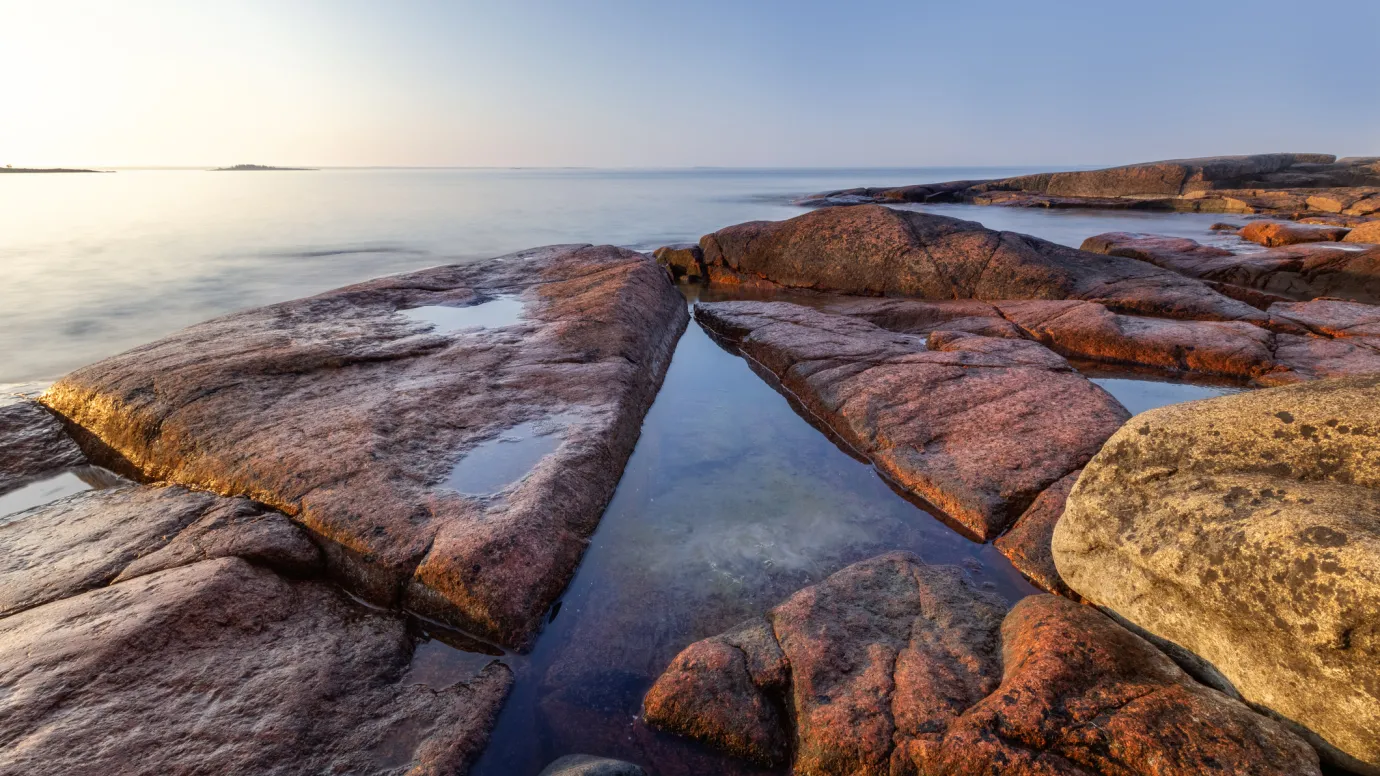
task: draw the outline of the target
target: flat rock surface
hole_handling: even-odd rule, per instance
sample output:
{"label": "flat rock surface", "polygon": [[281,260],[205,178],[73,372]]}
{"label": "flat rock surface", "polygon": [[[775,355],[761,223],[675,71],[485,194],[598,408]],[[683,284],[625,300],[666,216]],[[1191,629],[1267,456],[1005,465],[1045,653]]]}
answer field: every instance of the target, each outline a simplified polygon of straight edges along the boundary
{"label": "flat rock surface", "polygon": [[994,542],[997,549],[1010,560],[1013,566],[1036,585],[1047,592],[1076,599],[1077,595],[1060,578],[1052,556],[1051,541],[1055,526],[1062,515],[1068,495],[1082,470],[1070,473],[1046,489],[1006,532]]}
{"label": "flat rock surface", "polygon": [[[229,499],[176,486],[129,486],[88,491],[24,512],[0,525],[0,617],[109,584],[115,579],[213,557],[240,555],[254,561],[309,574],[319,563],[318,550],[281,515],[262,510],[241,499]],[[257,530],[257,540],[245,536]]]}
{"label": "flat rock surface", "polygon": [[1272,221],[1255,221],[1242,228],[1239,233],[1242,238],[1269,247],[1275,247],[1302,243],[1335,242],[1342,240],[1350,230],[1345,227]]}
{"label": "flat rock surface", "polygon": [[815,586],[805,588],[767,614],[765,621],[689,646],[647,694],[644,717],[654,726],[694,737],[743,757],[751,754],[739,745],[749,731],[770,731],[780,746],[758,760],[784,766],[790,721],[795,720],[794,772],[802,774],[851,773],[888,773],[891,761],[937,744],[950,720],[995,688],[999,669],[997,630],[1007,605],[998,598],[978,591],[957,567],[927,567],[907,553],[891,553],[847,567]]}
{"label": "flat rock surface", "polygon": [[555,246],[489,261],[442,267],[391,277],[210,321],[67,375],[44,395],[43,401],[87,431],[81,444],[109,466],[142,476],[251,498],[277,508],[308,529],[324,548],[331,571],[354,591],[380,603],[397,603],[512,646],[525,645],[568,578],[612,493],[687,318],[684,303],[661,268],[641,254],[613,247]]}
{"label": "flat rock surface", "polygon": [[976,590],[957,567],[925,566],[906,553],[890,553],[851,566],[798,593],[757,621],[692,645],[679,655],[646,696],[645,719],[652,725],[695,738],[742,757],[755,754],[740,745],[751,733],[769,734],[782,745],[766,763],[782,766],[789,751],[793,773],[809,776],[828,774],[1066,776],[1188,776],[1205,773],[1295,775],[1318,774],[1317,754],[1287,728],[1223,694],[1195,682],[1160,651],[1095,610],[1056,596],[1027,597],[1007,613],[1007,603]]}
{"label": "flat rock surface", "polygon": [[512,679],[506,667],[494,663],[470,681],[439,691],[405,680],[413,643],[400,617],[360,607],[321,582],[288,580],[232,557],[156,573],[0,618],[0,752],[0,772],[36,774],[256,773],[449,774],[464,772],[484,742]]}
{"label": "flat rock surface", "polygon": [[972,535],[985,540],[995,537],[1048,486],[1083,465],[1130,415],[1118,402],[1043,346],[1030,341],[934,331],[928,338],[891,332],[861,320],[786,303],[732,302],[696,306],[696,319],[770,373],[811,415],[902,487],[932,504]]}
{"label": "flat rock surface", "polygon": [[1120,311],[1209,320],[1265,320],[1262,311],[1217,293],[1200,282],[1143,262],[1132,262],[1072,249],[1022,234],[989,230],[978,223],[929,214],[872,205],[819,210],[781,222],[756,221],[729,227],[700,239],[710,282],[800,288],[860,295],[913,297],[927,299],[1076,299],[1097,301]]}
{"label": "flat rock surface", "polygon": [[1366,773],[1380,773],[1380,675],[1374,670],[1380,658],[1380,471],[1379,377],[1319,382],[1161,408],[1138,416],[1116,434],[1084,471],[1055,530],[1052,550],[1060,576],[1080,595],[1195,656],[1189,661],[1201,674],[1233,687],[1246,700],[1294,722],[1333,760]]}
{"label": "flat rock surface", "polygon": [[1242,774],[1288,776],[1319,773],[1317,756],[1307,744],[1282,725],[1256,713],[1243,704],[1194,681],[1159,650],[1094,609],[1054,596],[1033,596],[1018,602],[1001,626],[1003,677],[999,687],[948,727],[938,768],[918,761],[919,772],[955,776],[1066,774],[1070,776],[1198,776],[1202,774]]}
{"label": "flat rock surface", "polygon": [[0,495],[13,490],[28,481],[54,471],[86,464],[85,457],[75,443],[65,432],[59,419],[50,411],[35,401],[21,397],[0,395]]}
{"label": "flat rock surface", "polygon": [[1082,245],[1083,250],[1145,261],[1191,277],[1281,296],[1291,300],[1308,300],[1325,296],[1343,298],[1370,303],[1380,303],[1380,250],[1352,250],[1333,243],[1306,243],[1260,251],[1238,253],[1202,244],[1190,239],[1136,233],[1112,232],[1089,237]]}

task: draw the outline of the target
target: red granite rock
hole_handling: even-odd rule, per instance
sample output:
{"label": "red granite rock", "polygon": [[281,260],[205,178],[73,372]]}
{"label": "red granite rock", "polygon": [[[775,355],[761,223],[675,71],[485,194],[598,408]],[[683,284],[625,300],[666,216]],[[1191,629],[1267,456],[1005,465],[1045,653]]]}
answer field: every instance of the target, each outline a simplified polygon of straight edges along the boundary
{"label": "red granite rock", "polygon": [[[783,712],[774,718],[795,728],[794,772],[799,774],[888,773],[893,762],[927,752],[938,744],[948,723],[994,688],[999,671],[997,631],[1007,605],[992,595],[978,591],[959,568],[925,566],[909,553],[891,553],[847,567],[818,584],[801,590],[766,616],[758,631],[775,639],[786,664],[764,683],[752,683],[741,654],[725,648],[722,636],[689,646],[652,688],[646,704],[647,721],[664,729],[696,737],[731,752],[752,724],[751,709],[779,704]],[[704,675],[724,671],[725,678]]]}
{"label": "red granite rock", "polygon": [[1343,241],[1350,243],[1380,243],[1380,220],[1371,220],[1353,228],[1345,237]]}
{"label": "red granite rock", "polygon": [[[1306,300],[1324,296],[1333,296],[1380,304],[1380,249],[1361,251],[1347,249],[1332,243],[1308,243],[1240,254],[1200,244],[1190,239],[1128,233],[1107,233],[1090,238],[1083,243],[1083,250],[1142,260],[1211,283],[1227,284],[1285,297],[1289,300]],[[1239,296],[1223,288],[1223,293]]]}
{"label": "red granite rock", "polygon": [[1053,560],[1050,541],[1056,525],[1063,512],[1069,493],[1082,470],[1069,474],[1045,490],[1007,532],[994,542],[995,547],[1011,561],[1012,565],[1033,583],[1045,591],[1077,600],[1081,598],[1062,581]]}
{"label": "red granite rock", "polygon": [[1036,342],[953,334],[936,336],[934,351],[923,337],[887,331],[864,321],[785,303],[731,302],[696,306],[697,319],[717,335],[736,344],[743,354],[773,374],[813,417],[870,460],[895,483],[927,501],[974,536],[985,540],[995,537],[1047,487],[1084,464],[1129,416],[1119,403]]}
{"label": "red granite rock", "polygon": [[[352,590],[378,603],[398,603],[512,646],[525,645],[573,571],[629,456],[686,318],[684,301],[658,266],[641,254],[613,247],[556,246],[498,259],[387,277],[320,295],[223,317],[72,373],[46,392],[42,401],[87,431],[79,442],[100,461],[138,475],[255,499],[287,513],[322,545],[331,571]],[[485,485],[497,491],[467,496],[447,480],[469,453],[479,448],[477,467],[505,453],[495,439],[526,427],[547,432],[554,448],[514,482]],[[453,318],[461,307],[493,303],[501,315],[484,329],[469,325],[447,332],[403,312],[415,308]]]}
{"label": "red granite rock", "polygon": [[1322,225],[1310,225],[1272,221],[1256,221],[1245,226],[1240,232],[1242,238],[1270,247],[1290,245],[1301,243],[1326,242],[1336,242],[1344,238],[1350,230],[1346,228]]}
{"label": "red granite rock", "polygon": [[822,209],[783,222],[751,222],[723,229],[700,239],[711,282],[809,289],[859,295],[910,297],[935,300],[1078,299],[1100,302],[1121,311],[1206,320],[1265,320],[1261,311],[1215,292],[1198,281],[1140,262],[1116,260],[1014,233],[989,230],[975,222],[871,205]]}
{"label": "red granite rock", "polygon": [[1018,602],[1001,625],[1003,678],[1000,686],[949,726],[937,766],[918,762],[915,772],[954,776],[1076,776],[1198,776],[1216,773],[1291,776],[1320,773],[1317,755],[1303,740],[1273,720],[1258,714],[1242,703],[1193,681],[1162,652],[1093,609],[1056,596],[1034,596]]}
{"label": "red granite rock", "polygon": [[407,680],[413,640],[400,616],[359,606],[320,581],[290,581],[233,557],[155,573],[0,618],[0,685],[6,688],[0,725],[0,770],[6,773],[125,776],[182,773],[250,773],[277,776],[306,773],[399,774],[435,775],[463,773],[482,747],[512,680],[509,670],[493,663],[472,680],[445,688],[432,688]]}
{"label": "red granite rock", "polygon": [[1277,304],[1269,309],[1272,326],[1288,325],[1331,338],[1341,338],[1346,337],[1377,340],[1376,344],[1380,346],[1380,306],[1358,303],[1335,299],[1321,299],[1308,302]]}

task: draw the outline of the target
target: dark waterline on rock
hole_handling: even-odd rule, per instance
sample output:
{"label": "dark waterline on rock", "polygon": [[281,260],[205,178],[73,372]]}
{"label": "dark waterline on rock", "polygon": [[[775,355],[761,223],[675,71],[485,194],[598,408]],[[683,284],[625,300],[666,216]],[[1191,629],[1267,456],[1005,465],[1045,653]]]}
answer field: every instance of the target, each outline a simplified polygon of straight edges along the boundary
{"label": "dark waterline on rock", "polygon": [[433,334],[446,334],[465,329],[480,328],[497,328],[515,324],[520,321],[524,308],[523,302],[512,296],[500,296],[493,299],[469,306],[425,306],[399,311],[414,321],[431,325]]}

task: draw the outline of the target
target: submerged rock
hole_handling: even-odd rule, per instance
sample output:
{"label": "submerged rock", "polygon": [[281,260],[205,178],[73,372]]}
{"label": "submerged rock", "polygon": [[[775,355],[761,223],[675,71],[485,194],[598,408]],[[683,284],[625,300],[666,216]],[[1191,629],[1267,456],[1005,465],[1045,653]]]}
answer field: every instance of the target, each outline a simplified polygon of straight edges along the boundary
{"label": "submerged rock", "polygon": [[931,503],[974,536],[986,541],[996,536],[1047,487],[1083,465],[1130,415],[1110,395],[1084,378],[1057,355],[1035,342],[937,331],[925,338],[886,331],[865,321],[785,303],[731,302],[696,306],[697,319],[717,335],[736,344],[743,354],[769,372],[811,415],[905,489]]}
{"label": "submerged rock", "polygon": [[[687,647],[647,695],[644,715],[650,724],[695,738],[743,757],[754,753],[741,747],[745,732],[759,730],[779,742],[795,740],[791,772],[807,776],[834,774],[1043,776],[1049,774],[1188,776],[1205,773],[1318,774],[1316,754],[1281,725],[1218,692],[1196,683],[1158,650],[1095,610],[1052,595],[1026,598],[1007,614],[1005,602],[975,590],[958,568],[925,566],[906,553],[893,553],[855,564],[798,593],[757,622]],[[773,766],[785,765],[785,746],[758,760]]]}
{"label": "submerged rock", "polygon": [[646,776],[645,771],[637,765],[623,761],[586,755],[568,755],[558,759],[542,770],[539,776]]}
{"label": "submerged rock", "polygon": [[937,300],[1076,299],[1099,302],[1119,311],[1206,320],[1265,320],[1262,311],[1215,292],[1203,283],[1146,263],[1112,259],[1019,234],[989,230],[974,222],[877,206],[822,209],[782,222],[756,221],[729,227],[700,239],[710,282],[809,289],[859,295],[912,297]]}
{"label": "submerged rock", "polygon": [[22,397],[0,395],[0,495],[13,490],[28,481],[54,471],[80,466],[88,462],[76,444],[65,432],[60,421],[46,408],[34,401]]}
{"label": "submerged rock", "polygon": [[0,701],[0,772],[36,774],[299,773],[463,774],[481,747],[512,681],[508,668],[495,662],[470,681],[437,691],[405,680],[413,643],[401,617],[360,607],[319,581],[290,581],[234,557],[155,573],[0,618],[0,685],[8,690]]}
{"label": "submerged rock", "polygon": [[1380,773],[1380,673],[1380,449],[1376,407],[1380,400],[1380,377],[1314,383],[1166,407],[1140,415],[1115,435],[1083,472],[1053,537],[1054,558],[1061,577],[1080,595],[1192,655],[1189,664],[1250,702],[1299,727],[1334,762],[1367,773]]}
{"label": "submerged rock", "polygon": [[1083,250],[1146,261],[1190,277],[1258,291],[1281,297],[1272,301],[1307,300],[1327,296],[1380,304],[1380,250],[1356,251],[1325,243],[1311,243],[1248,253],[1238,253],[1200,244],[1190,239],[1141,234],[1113,232],[1091,237],[1082,244]]}
{"label": "submerged rock", "polygon": [[387,277],[313,297],[229,315],[74,372],[49,389],[42,400],[84,430],[82,445],[102,462],[140,476],[252,498],[289,514],[323,545],[331,571],[353,590],[379,603],[397,603],[512,646],[524,646],[570,575],[621,474],[687,317],[684,301],[657,266],[641,254],[613,247],[555,246],[493,260]]}
{"label": "submerged rock", "polygon": [[228,499],[176,486],[131,486],[88,491],[23,513],[0,525],[0,617],[64,598],[122,579],[200,560],[237,555],[258,563],[302,575],[319,568],[319,551],[280,514],[265,511],[243,499]]}

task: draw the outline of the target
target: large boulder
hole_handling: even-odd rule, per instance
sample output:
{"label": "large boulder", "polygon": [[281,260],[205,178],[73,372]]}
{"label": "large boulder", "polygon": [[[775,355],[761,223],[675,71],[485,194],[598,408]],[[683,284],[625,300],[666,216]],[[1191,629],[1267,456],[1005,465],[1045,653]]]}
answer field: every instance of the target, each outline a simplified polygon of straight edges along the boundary
{"label": "large boulder", "polygon": [[1350,243],[1380,243],[1380,219],[1376,219],[1365,223],[1355,227],[1346,235],[1343,241]]}
{"label": "large boulder", "polygon": [[770,766],[784,766],[794,738],[794,773],[887,773],[894,758],[926,757],[952,720],[995,688],[1000,670],[997,632],[1007,604],[973,586],[958,567],[927,567],[907,553],[891,553],[847,567],[814,586],[803,589],[767,614],[765,620],[687,647],[651,689],[645,700],[645,719],[654,726],[691,737]]}
{"label": "large boulder", "polygon": [[1078,593],[1170,645],[1198,672],[1300,729],[1331,760],[1366,774],[1380,771],[1380,532],[1380,428],[1374,411],[1380,399],[1380,376],[1313,383],[1161,408],[1138,416],[1111,439],[1079,478],[1052,540],[1059,575]]}
{"label": "large boulder", "polygon": [[47,390],[42,400],[81,429],[79,441],[99,462],[140,477],[250,497],[283,511],[309,530],[324,549],[331,569],[350,589],[378,603],[397,603],[508,645],[524,646],[573,571],[631,452],[687,316],[683,300],[658,266],[641,254],[613,247],[555,246],[490,261],[433,268],[219,318],[72,373]]}
{"label": "large boulder", "polygon": [[360,606],[320,581],[291,581],[234,557],[154,573],[0,618],[0,750],[0,770],[6,773],[118,775],[185,773],[332,773],[437,775],[463,773],[480,750],[512,681],[508,668],[494,662],[469,681],[442,688],[411,682],[407,672],[414,642],[402,617]]}
{"label": "large boulder", "polygon": [[868,458],[892,481],[933,505],[973,537],[985,540],[995,537],[1047,487],[1084,464],[1130,415],[1114,398],[1076,372],[1065,360],[1033,341],[946,331],[933,331],[928,338],[888,331],[865,321],[782,302],[729,302],[697,305],[696,319],[771,375],[818,422]]}
{"label": "large boulder", "polygon": [[[1335,297],[1380,304],[1380,249],[1359,251],[1346,249],[1331,243],[1307,243],[1261,251],[1239,253],[1201,244],[1191,239],[1132,233],[1114,232],[1089,237],[1082,245],[1083,250],[1145,261],[1203,281],[1262,292],[1284,298],[1274,301],[1309,300],[1319,297]],[[1216,286],[1225,293],[1236,296],[1231,289]]]}
{"label": "large boulder", "polygon": [[1125,261],[1073,249],[1021,234],[989,230],[978,223],[929,214],[868,205],[822,209],[782,222],[753,221],[719,230],[700,239],[711,283],[761,285],[874,296],[900,296],[927,299],[1076,299],[1100,302],[1119,311],[1206,320],[1265,320],[1262,311],[1221,295],[1200,282],[1142,262]]}
{"label": "large boulder", "polygon": [[0,617],[64,598],[123,579],[201,560],[235,555],[300,576],[319,569],[319,550],[280,513],[267,511],[242,498],[229,499],[176,486],[129,486],[87,491],[19,514],[0,524]]}
{"label": "large boulder", "polygon": [[[849,567],[797,593],[758,621],[690,646],[677,657],[647,695],[644,710],[646,722],[774,767],[784,766],[789,752],[793,773],[810,776],[827,774],[1069,776],[1195,776],[1206,773],[1296,776],[1318,773],[1316,754],[1288,729],[1221,693],[1196,683],[1160,651],[1095,610],[1052,595],[1026,598],[1007,614],[1007,603],[975,589],[958,568],[925,566],[905,553],[890,553]],[[773,745],[766,751],[743,747],[756,734]]]}

